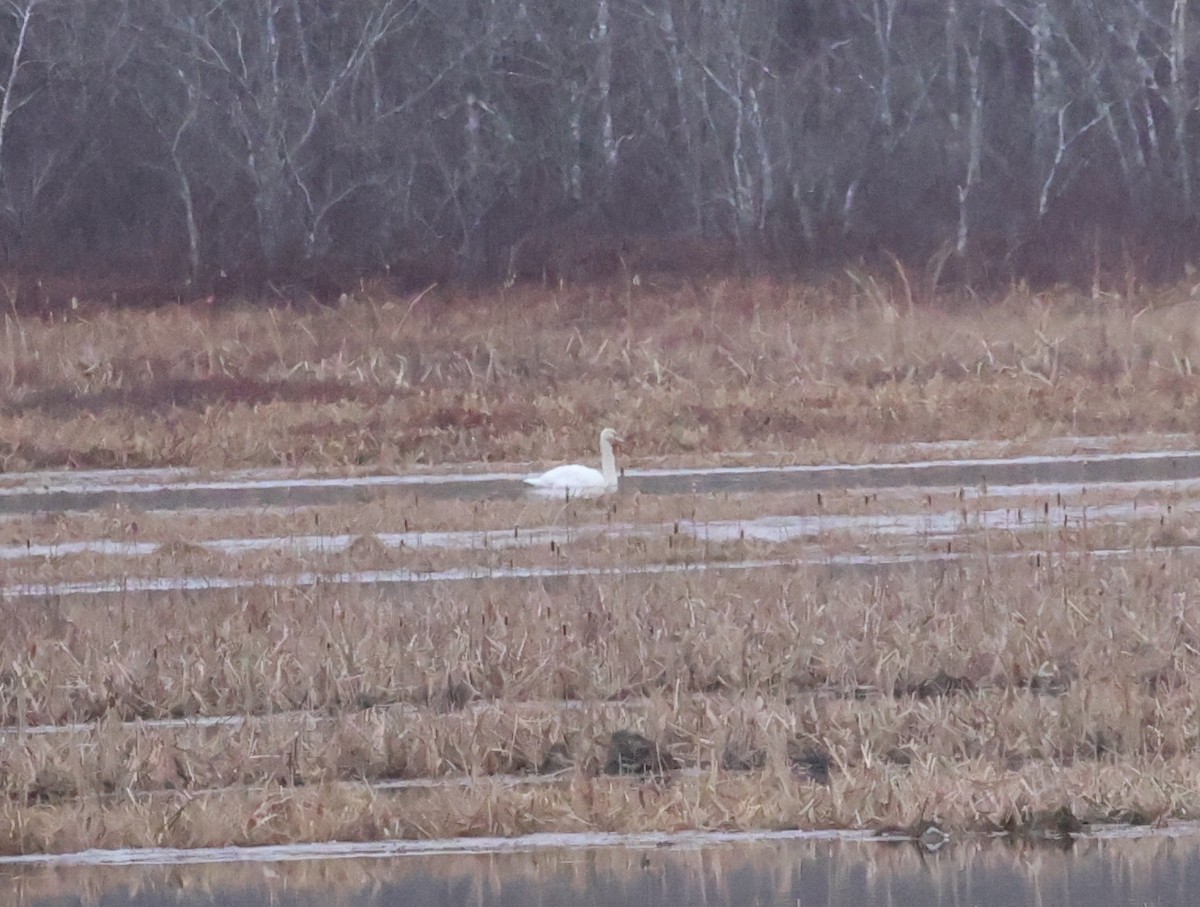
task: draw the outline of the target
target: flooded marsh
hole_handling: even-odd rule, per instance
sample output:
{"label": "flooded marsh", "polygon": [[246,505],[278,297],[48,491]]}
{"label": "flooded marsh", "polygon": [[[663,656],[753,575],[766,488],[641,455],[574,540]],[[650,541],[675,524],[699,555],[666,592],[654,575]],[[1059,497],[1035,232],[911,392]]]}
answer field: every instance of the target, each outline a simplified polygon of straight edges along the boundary
{"label": "flooded marsh", "polygon": [[[819,904],[924,902],[1081,904],[1185,903],[1197,879],[1191,821],[1200,816],[1200,511],[1193,287],[1181,285],[1142,300],[1037,293],[1018,285],[988,306],[945,296],[902,307],[849,278],[809,285],[752,278],[682,288],[564,289],[410,301],[364,292],[327,311],[192,307],[5,320],[9,359],[0,418],[0,889],[18,903],[385,903],[390,902]],[[528,496],[519,478],[592,451],[601,424],[626,436],[620,492],[593,499]],[[1113,837],[1134,825],[1160,836],[1136,842]]]}
{"label": "flooded marsh", "polygon": [[[448,838],[549,833],[841,828],[913,830],[930,819],[958,832],[1032,829],[1061,813],[1082,828],[1122,821],[1177,822],[1200,815],[1195,676],[1200,676],[1200,481],[1180,453],[1088,454],[1101,468],[1067,464],[1057,452],[964,463],[931,486],[892,484],[904,470],[946,470],[951,460],[878,465],[859,475],[867,487],[833,485],[842,468],[693,470],[683,490],[647,487],[649,474],[600,499],[548,500],[478,482],[440,484],[441,498],[393,482],[346,488],[326,503],[223,507],[229,488],[193,487],[188,494],[218,494],[200,506],[140,509],[127,501],[68,511],[10,512],[0,524],[0,608],[11,631],[0,639],[0,851],[11,853]],[[620,741],[637,739],[657,756],[612,768]],[[43,477],[42,485],[87,495],[87,484]]]}

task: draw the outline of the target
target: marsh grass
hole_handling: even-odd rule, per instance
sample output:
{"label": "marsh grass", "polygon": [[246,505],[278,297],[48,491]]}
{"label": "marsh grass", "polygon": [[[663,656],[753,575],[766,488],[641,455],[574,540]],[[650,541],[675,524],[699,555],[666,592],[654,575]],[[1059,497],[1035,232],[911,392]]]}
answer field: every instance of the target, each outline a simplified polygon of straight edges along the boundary
{"label": "marsh grass", "polygon": [[[596,501],[438,500],[405,490],[319,507],[165,513],[113,506],[86,513],[8,516],[0,524],[4,586],[82,578],[233,575],[253,584],[244,589],[0,598],[0,852],[598,830],[901,826],[929,820],[978,829],[1054,827],[1053,816],[1153,821],[1200,815],[1196,677],[1200,677],[1200,564],[1193,488],[1138,491],[1112,486],[1071,494],[989,494],[987,489],[667,496],[622,494]],[[588,293],[527,290],[500,298],[427,298],[418,306],[364,292],[335,311],[222,310],[94,311],[69,323],[6,319],[0,341],[0,469],[183,464],[211,471],[257,465],[354,472],[561,461],[590,455],[600,423],[618,425],[631,440],[627,464],[752,462],[866,462],[882,447],[973,437],[1007,451],[1076,445],[1057,436],[1189,431],[1200,412],[1196,305],[1185,287],[1129,301],[1013,292],[987,306],[947,298],[910,310],[846,282],[804,286],[745,280],[640,293],[609,306]],[[288,585],[295,573],[399,566],[419,570],[511,565],[605,567],[606,573],[499,581]],[[773,516],[816,518],[814,533],[790,540],[703,536],[704,526]],[[614,735],[641,735],[669,758],[641,777],[605,773]],[[550,532],[547,542],[515,547],[420,544],[420,533],[525,533]],[[18,548],[100,540],[146,544],[140,554],[22,555]],[[967,556],[939,563],[852,566],[834,556],[947,550]],[[650,573],[655,564],[733,565],[745,559],[815,555],[829,563]],[[949,516],[949,530],[887,534],[886,521]],[[256,551],[215,550],[214,541],[279,540]],[[1011,511],[1016,524],[979,529],[980,515]],[[320,549],[331,533],[351,537],[345,550]],[[382,544],[385,533],[415,533],[414,544]]]}
{"label": "marsh grass", "polygon": [[6,316],[0,330],[0,469],[49,467],[180,465],[219,468],[274,465],[411,467],[420,464],[551,461],[593,450],[597,425],[618,423],[631,442],[629,457],[697,457],[728,450],[787,451],[796,460],[858,461],[866,444],[973,437],[988,439],[1192,430],[1200,403],[1200,338],[1194,328],[1197,304],[1187,287],[1167,288],[1140,299],[1092,299],[1064,292],[1035,294],[1018,287],[988,303],[945,297],[921,307],[900,307],[848,280],[806,285],[747,279],[673,290],[637,290],[627,304],[605,306],[601,289],[428,297],[418,306],[365,291],[337,309],[308,312],[168,306],[155,311],[91,311],[84,320],[50,322]]}
{"label": "marsh grass", "polygon": [[[864,577],[836,567],[808,566],[765,569],[747,575],[714,573],[557,577],[495,585],[486,582],[434,583],[378,589],[350,586],[251,588],[236,592],[130,593],[39,602],[15,599],[0,603],[8,633],[0,639],[0,690],[9,724],[15,723],[17,705],[38,724],[89,720],[114,711],[123,718],[340,707],[390,691],[405,702],[428,698],[431,680],[411,661],[441,655],[441,672],[472,665],[464,679],[490,697],[503,698],[537,664],[538,685],[520,697],[603,698],[614,691],[564,678],[567,666],[581,658],[603,664],[606,647],[648,636],[674,677],[680,669],[678,642],[698,632],[696,621],[722,619],[702,635],[707,639],[742,639],[750,626],[771,629],[769,641],[754,639],[754,651],[789,651],[786,636],[849,636],[866,595],[883,596],[880,590],[855,588]],[[1193,554],[1171,555],[1176,540],[1152,514],[1145,520],[1119,524],[1036,529],[1032,541],[1012,532],[981,532],[975,561],[899,569],[886,587],[901,590],[895,607],[920,609],[931,575],[951,585],[955,597],[973,583],[989,590],[1004,576],[1018,588],[1002,591],[1010,614],[1020,614],[1037,591],[1063,571],[1085,581],[1092,570],[1116,576],[1127,588],[1129,573],[1186,577]],[[537,555],[626,567],[676,550],[700,564],[802,550],[791,545],[690,543],[689,551],[668,532],[659,540],[606,539],[576,556],[575,545]],[[827,605],[849,624],[812,630],[805,624],[816,599],[828,595]],[[1125,562],[1110,564],[1088,558],[1090,548],[1131,549]],[[846,550],[880,551],[879,538],[845,538]],[[1191,537],[1195,520],[1177,515],[1166,527],[1180,537]],[[171,553],[168,566],[188,572],[190,549]],[[1046,558],[990,558],[1029,547]],[[942,545],[901,537],[897,543],[917,549]],[[834,553],[839,536],[822,537],[820,551]],[[522,656],[514,662],[496,660],[515,646]],[[953,540],[955,548],[971,551],[969,536]],[[643,662],[651,642],[641,639],[636,650]],[[710,672],[714,660],[698,656],[695,663]],[[1125,588],[1125,601],[1138,602],[1137,590]],[[740,671],[732,685],[743,688],[749,681]],[[106,563],[99,559],[86,564],[85,574]],[[854,682],[879,686],[880,678],[861,678]],[[42,564],[40,578],[53,578]],[[897,649],[912,652],[910,640]]]}
{"label": "marsh grass", "polygon": [[1034,828],[1053,833],[1054,815],[1061,810],[1090,822],[1123,821],[1147,822],[1192,813],[1200,763],[1190,756],[1168,764],[1084,762],[1063,766],[1038,765],[1022,773],[1000,772],[983,760],[926,760],[906,767],[882,763],[835,772],[827,785],[815,784],[789,767],[737,773],[695,773],[654,780],[598,777],[577,773],[559,783],[521,786],[481,776],[468,785],[382,791],[360,784],[333,783],[301,788],[278,785],[250,790],[237,789],[193,796],[183,792],[152,799],[125,798],[109,808],[100,822],[93,804],[76,803],[20,808],[0,805],[0,814],[19,825],[25,849],[46,851],[153,846],[207,847],[335,840],[339,841],[521,834],[535,832],[651,831],[858,827],[912,827],[934,815],[949,827],[995,830]]}
{"label": "marsh grass", "polygon": [[[1162,552],[1121,564],[1094,560],[1082,552],[1036,566],[986,557],[937,568],[913,567],[869,575],[816,568],[763,570],[735,579],[718,575],[565,579],[503,588],[485,584],[448,584],[394,591],[318,588],[2,606],[9,632],[1,642],[0,710],[8,730],[0,741],[5,850],[368,838],[383,835],[508,834],[536,830],[889,825],[929,817],[979,828],[1023,821],[1064,803],[1083,818],[1196,816],[1196,682],[1200,641],[1196,559]],[[662,745],[683,771],[655,779],[608,779],[602,774],[610,736],[628,728]],[[235,725],[152,727],[137,718],[256,715]],[[567,751],[563,776],[546,783],[524,783],[557,744]],[[828,784],[813,781],[805,753],[826,754]],[[54,734],[21,734],[20,726],[94,722]],[[433,787],[386,789],[397,779],[431,779]]]}

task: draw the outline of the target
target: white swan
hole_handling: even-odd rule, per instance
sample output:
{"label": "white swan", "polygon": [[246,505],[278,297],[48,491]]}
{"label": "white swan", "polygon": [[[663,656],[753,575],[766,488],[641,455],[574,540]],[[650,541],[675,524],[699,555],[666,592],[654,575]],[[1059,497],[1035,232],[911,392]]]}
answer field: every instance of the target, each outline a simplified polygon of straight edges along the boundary
{"label": "white swan", "polygon": [[615,490],[618,484],[618,478],[613,450],[613,443],[621,443],[621,439],[612,428],[604,428],[600,434],[599,441],[601,460],[601,470],[576,464],[557,466],[544,473],[527,476],[522,481],[540,490],[573,493],[593,493]]}

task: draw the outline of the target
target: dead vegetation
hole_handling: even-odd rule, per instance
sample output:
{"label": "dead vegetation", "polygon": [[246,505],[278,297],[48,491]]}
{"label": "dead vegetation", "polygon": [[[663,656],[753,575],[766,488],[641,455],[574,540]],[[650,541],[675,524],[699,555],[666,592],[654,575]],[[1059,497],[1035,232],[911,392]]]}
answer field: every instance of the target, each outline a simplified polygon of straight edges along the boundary
{"label": "dead vegetation", "polygon": [[[84,579],[237,576],[246,588],[0,597],[0,852],[640,829],[944,826],[1054,834],[1079,822],[1200,817],[1197,698],[1200,669],[1200,573],[1193,488],[1112,488],[1037,499],[979,488],[932,491],[623,495],[599,501],[439,500],[408,491],[316,506],[156,513],[114,505],[90,512],[10,516],[0,523],[3,586]],[[758,462],[865,461],[882,445],[967,437],[1030,445],[1057,435],[1189,431],[1200,408],[1195,304],[1184,287],[1147,303],[1012,293],[988,308],[950,300],[899,307],[885,284],[861,280],[810,287],[750,282],[684,287],[530,291],[491,300],[373,299],[369,286],[335,312],[167,309],[93,314],[65,323],[7,317],[0,342],[0,454],[5,469],[73,465],[295,466],[368,472],[458,462],[547,460],[592,447],[595,424],[612,421],[634,438],[634,462],[720,462],[736,449]],[[288,580],[305,571],[502,569],[596,567],[596,574],[382,584]],[[813,521],[793,537],[744,530],[771,517]],[[886,565],[870,558],[887,552],[962,558]],[[654,572],[695,563],[715,569]]]}
{"label": "dead vegetation", "polygon": [[468,298],[431,293],[409,302],[364,287],[336,309],[309,311],[172,305],[153,311],[87,309],[86,317],[50,321],[7,314],[0,330],[0,468],[297,465],[386,468],[434,463],[540,460],[590,448],[595,424],[611,422],[627,429],[634,457],[697,457],[733,450],[788,452],[793,459],[861,460],[863,445],[954,437],[1037,439],[1056,435],[1191,431],[1200,410],[1200,340],[1194,328],[1198,303],[1185,286],[1134,299],[1028,292],[1019,287],[990,302],[937,296],[910,306],[902,284],[858,277],[809,285],[748,279],[678,286],[579,287],[557,291],[525,287]]}
{"label": "dead vegetation", "polygon": [[[782,568],[740,576],[581,578],[515,587],[454,584],[394,592],[326,588],[5,605],[0,700],[6,728],[0,750],[4,851],[508,833],[537,830],[910,826],[925,816],[956,827],[1016,828],[1061,805],[1087,821],[1198,816],[1195,708],[1200,629],[1194,558],[1147,554],[1133,563],[1099,563],[1083,554],[1039,567],[987,559],[874,573]],[[250,718],[205,725],[194,719],[228,714]]]}

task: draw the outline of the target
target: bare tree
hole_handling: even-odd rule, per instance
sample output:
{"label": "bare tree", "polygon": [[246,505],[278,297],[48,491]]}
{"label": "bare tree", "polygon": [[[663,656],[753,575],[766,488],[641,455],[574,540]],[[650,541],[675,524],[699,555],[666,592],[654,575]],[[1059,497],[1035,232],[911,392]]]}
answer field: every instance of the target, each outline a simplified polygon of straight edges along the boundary
{"label": "bare tree", "polygon": [[[158,23],[159,51],[168,55],[183,86],[184,106],[167,154],[179,158],[182,135],[188,129],[204,129],[223,159],[249,191],[260,259],[269,270],[315,259],[329,250],[329,216],[338,205],[379,182],[380,175],[360,166],[363,134],[359,117],[376,114],[388,101],[369,97],[372,58],[420,15],[421,7],[412,1],[348,2],[333,7],[310,0],[265,0],[247,4],[172,3]],[[195,217],[187,199],[190,160],[172,161],[187,217]]]}
{"label": "bare tree", "polygon": [[11,16],[15,27],[14,43],[9,52],[7,70],[0,100],[0,183],[3,179],[4,159],[3,150],[10,120],[14,112],[30,101],[36,88],[29,85],[29,80],[22,78],[22,72],[30,63],[28,42],[30,25],[36,10],[43,0],[7,0],[0,8],[0,12]]}
{"label": "bare tree", "polygon": [[[436,258],[473,279],[501,274],[513,248],[536,249],[569,235],[571,249],[539,256],[554,262],[605,262],[654,245],[705,248],[692,239],[737,237],[744,252],[768,251],[783,264],[887,252],[921,261],[941,248],[976,257],[1003,235],[1004,255],[1051,235],[1062,247],[1110,241],[1171,247],[1177,267],[1200,236],[1196,186],[1200,26],[1185,0],[1115,0],[1102,6],[1071,0],[562,0],[169,0],[0,0],[0,214],[11,266],[151,267],[196,280],[225,269],[283,278],[354,269],[421,273],[420,258]],[[1069,273],[1067,253],[1041,256],[1046,280]],[[1152,228],[1165,218],[1172,226],[1170,242]],[[554,270],[582,274],[596,269],[567,265]]]}

